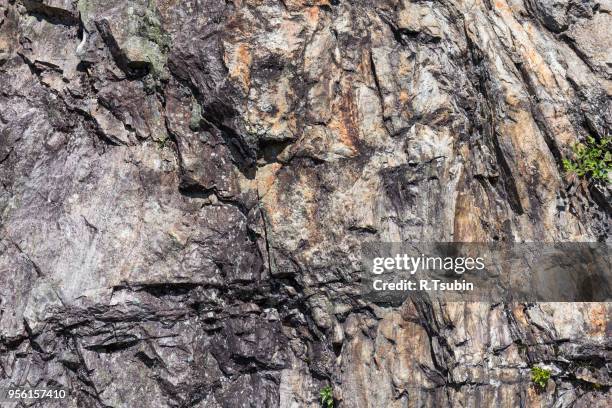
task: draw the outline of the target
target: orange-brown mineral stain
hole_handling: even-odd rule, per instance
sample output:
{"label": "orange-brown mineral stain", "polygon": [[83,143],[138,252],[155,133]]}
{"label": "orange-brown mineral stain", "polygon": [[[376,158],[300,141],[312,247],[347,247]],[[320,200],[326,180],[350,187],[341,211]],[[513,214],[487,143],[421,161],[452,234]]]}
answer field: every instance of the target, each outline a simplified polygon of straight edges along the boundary
{"label": "orange-brown mineral stain", "polygon": [[357,154],[357,147],[356,147],[359,137],[359,128],[357,122],[357,109],[354,102],[353,95],[350,89],[348,90],[344,90],[340,96],[339,101],[333,105],[334,116],[329,125],[329,128],[335,132],[339,138],[341,143],[348,147],[354,154]]}
{"label": "orange-brown mineral stain", "polygon": [[589,318],[590,326],[589,331],[590,335],[595,336],[609,336],[611,331],[612,331],[612,327],[609,328],[610,324],[609,312],[608,305],[604,304],[596,304],[598,305],[593,305],[589,312]]}
{"label": "orange-brown mineral stain", "polygon": [[250,86],[250,68],[252,61],[251,53],[249,47],[243,43],[237,44],[237,46],[232,56],[226,56],[226,60],[230,59],[230,77],[237,80],[246,91]]}
{"label": "orange-brown mineral stain", "polygon": [[318,23],[319,19],[319,15],[320,11],[319,7],[314,6],[306,9],[305,12],[306,19],[309,24],[309,25],[314,26]]}

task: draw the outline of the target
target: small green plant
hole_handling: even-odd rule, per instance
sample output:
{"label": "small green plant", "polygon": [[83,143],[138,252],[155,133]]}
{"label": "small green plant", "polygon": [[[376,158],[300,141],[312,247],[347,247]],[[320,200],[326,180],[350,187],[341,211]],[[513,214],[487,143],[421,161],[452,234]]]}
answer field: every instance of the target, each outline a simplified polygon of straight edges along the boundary
{"label": "small green plant", "polygon": [[170,137],[168,136],[163,137],[165,138],[155,140],[156,143],[159,149],[162,150],[166,147],[167,143],[170,141]]}
{"label": "small green plant", "polygon": [[320,392],[321,403],[324,408],[333,408],[334,404],[333,393],[332,387],[330,385],[326,385]]}
{"label": "small green plant", "polygon": [[532,382],[540,389],[545,389],[549,379],[550,379],[551,373],[549,370],[539,367],[535,366],[531,368],[532,377],[531,375]]}
{"label": "small green plant", "polygon": [[587,177],[595,181],[602,181],[604,182],[608,180],[608,174],[612,169],[612,137],[603,137],[598,143],[594,138],[589,136],[585,143],[577,143],[572,148],[574,155],[574,159],[563,159],[563,166],[566,172],[575,174],[580,177]]}

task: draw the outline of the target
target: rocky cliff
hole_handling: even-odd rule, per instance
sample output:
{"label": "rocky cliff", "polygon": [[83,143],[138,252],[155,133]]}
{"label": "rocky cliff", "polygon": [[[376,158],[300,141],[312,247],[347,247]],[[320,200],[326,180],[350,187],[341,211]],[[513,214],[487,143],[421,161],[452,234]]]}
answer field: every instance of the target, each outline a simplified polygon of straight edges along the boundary
{"label": "rocky cliff", "polygon": [[[535,304],[407,302],[401,307],[381,307],[359,297],[360,247],[364,241],[521,242],[610,241],[611,200],[608,188],[563,174],[561,160],[571,154],[570,145],[589,136],[604,138],[612,128],[612,3],[608,0],[156,0],[0,0],[0,385],[67,387],[71,397],[61,402],[40,402],[39,407],[320,407],[319,391],[331,385],[336,407],[609,407],[612,403],[611,303]],[[547,367],[552,377],[541,390],[532,383],[530,368],[537,364]]]}

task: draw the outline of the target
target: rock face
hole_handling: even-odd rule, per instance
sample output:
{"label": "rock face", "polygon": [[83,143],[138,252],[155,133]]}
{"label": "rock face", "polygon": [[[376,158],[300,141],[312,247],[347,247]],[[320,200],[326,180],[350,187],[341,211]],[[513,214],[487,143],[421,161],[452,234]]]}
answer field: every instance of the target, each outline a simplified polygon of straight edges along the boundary
{"label": "rock face", "polygon": [[[504,406],[606,407],[612,405],[611,304],[512,304],[407,302],[400,308],[382,308],[359,298],[359,247],[365,241],[544,241],[610,241],[610,190],[564,176],[560,163],[577,140],[608,135],[612,127],[612,3],[608,0],[441,0],[437,1],[363,0],[0,0],[0,386],[61,386],[71,391],[67,400],[37,406],[90,407],[319,407],[319,390],[331,384],[337,407]],[[544,365],[553,375],[543,391],[532,385],[530,367]]]}

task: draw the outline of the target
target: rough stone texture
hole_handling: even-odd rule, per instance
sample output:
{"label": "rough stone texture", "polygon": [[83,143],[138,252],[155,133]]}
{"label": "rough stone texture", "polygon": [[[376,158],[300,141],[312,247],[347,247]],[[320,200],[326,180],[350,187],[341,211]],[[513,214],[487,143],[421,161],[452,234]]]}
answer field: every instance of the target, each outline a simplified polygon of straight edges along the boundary
{"label": "rough stone texture", "polygon": [[[61,407],[317,407],[321,387],[332,384],[337,407],[488,406],[608,407],[612,404],[610,304],[510,304],[409,302],[398,308],[382,308],[359,300],[359,248],[363,241],[610,241],[610,188],[564,177],[560,164],[573,143],[589,135],[602,137],[612,130],[612,5],[609,0],[442,0],[438,1],[362,0],[128,0],[0,0],[0,385],[62,385],[72,393]],[[537,392],[530,380],[530,367],[540,364],[554,373],[545,390]]]}

